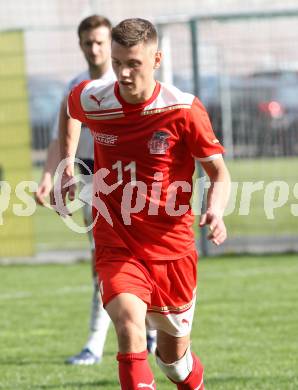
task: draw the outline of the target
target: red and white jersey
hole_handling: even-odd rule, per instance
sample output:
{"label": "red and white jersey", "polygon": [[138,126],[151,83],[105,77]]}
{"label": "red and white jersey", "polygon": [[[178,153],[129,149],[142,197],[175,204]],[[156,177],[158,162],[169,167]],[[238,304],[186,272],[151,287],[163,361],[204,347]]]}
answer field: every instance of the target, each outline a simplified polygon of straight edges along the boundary
{"label": "red and white jersey", "polygon": [[86,124],[92,130],[94,137],[95,174],[94,179],[94,217],[97,218],[94,233],[95,241],[97,246],[125,246],[138,258],[146,260],[171,260],[183,257],[194,249],[194,237],[192,229],[194,217],[190,207],[192,188],[192,178],[195,166],[194,158],[203,161],[214,159],[223,154],[223,149],[213,132],[207,113],[200,101],[193,95],[182,92],[173,86],[157,82],[155,89],[150,99],[140,104],[128,104],[120,95],[118,83],[103,84],[99,79],[89,82],[83,82],[72,90],[68,99],[68,108],[70,116]]}

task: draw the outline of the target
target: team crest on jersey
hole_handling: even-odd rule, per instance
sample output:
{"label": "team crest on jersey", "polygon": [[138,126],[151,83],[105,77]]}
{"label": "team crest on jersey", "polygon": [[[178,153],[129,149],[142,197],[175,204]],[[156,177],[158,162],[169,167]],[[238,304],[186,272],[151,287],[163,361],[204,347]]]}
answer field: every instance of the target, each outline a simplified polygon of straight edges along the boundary
{"label": "team crest on jersey", "polygon": [[163,131],[157,131],[153,133],[152,137],[148,143],[149,151],[150,149],[150,154],[165,154],[169,148],[169,144],[168,139],[170,136],[167,132]]}

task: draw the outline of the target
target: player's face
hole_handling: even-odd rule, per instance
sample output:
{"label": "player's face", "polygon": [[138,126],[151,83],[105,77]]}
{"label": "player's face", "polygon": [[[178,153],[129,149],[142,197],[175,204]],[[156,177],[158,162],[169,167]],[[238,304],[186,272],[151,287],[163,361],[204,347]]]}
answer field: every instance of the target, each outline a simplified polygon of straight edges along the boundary
{"label": "player's face", "polygon": [[131,47],[126,47],[112,40],[112,65],[118,81],[122,97],[129,102],[136,103],[141,102],[149,98],[155,85],[154,76],[154,70],[160,66],[161,54],[157,49],[157,44],[145,44],[141,43]]}
{"label": "player's face", "polygon": [[90,67],[99,67],[105,64],[110,61],[110,46],[111,44],[110,31],[107,27],[103,26],[91,30],[83,31],[80,38],[80,46],[88,63]]}

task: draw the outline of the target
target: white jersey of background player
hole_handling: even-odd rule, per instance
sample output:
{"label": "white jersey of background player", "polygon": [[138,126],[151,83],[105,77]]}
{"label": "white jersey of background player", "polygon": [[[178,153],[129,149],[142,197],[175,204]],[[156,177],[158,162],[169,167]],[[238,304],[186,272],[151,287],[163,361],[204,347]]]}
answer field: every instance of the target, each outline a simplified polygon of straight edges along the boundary
{"label": "white jersey of background player", "polygon": [[[87,342],[83,349],[79,354],[69,358],[67,362],[71,364],[85,364],[99,361],[102,355],[108,329],[110,322],[110,318],[102,306],[101,297],[98,287],[97,278],[94,267],[94,263],[92,260],[93,287],[94,285],[91,310],[90,325],[90,334]],[[94,160],[93,137],[88,127],[82,126],[82,128],[76,157],[84,163],[78,165],[80,171],[84,176],[85,184],[92,184],[92,179]],[[90,199],[85,199],[83,208],[84,222],[86,226],[91,226],[93,222],[92,215],[92,190],[87,194]],[[85,71],[73,79],[69,84],[65,95],[67,96],[71,89],[82,81],[91,79],[89,71]],[[115,76],[111,68],[99,79],[106,83],[115,80]],[[88,234],[90,245],[92,252],[92,259],[93,261],[95,247],[92,230],[88,230]],[[58,120],[53,132],[53,139],[58,139]],[[85,359],[86,355],[90,358]]]}
{"label": "white jersey of background player", "polygon": [[[108,19],[97,15],[93,15],[83,20],[78,27],[78,31],[80,47],[88,63],[88,70],[80,74],[69,82],[65,95],[77,84],[84,80],[93,79],[99,79],[107,83],[111,82],[115,77],[111,67],[110,52],[110,38],[111,24]],[[88,340],[86,344],[80,353],[66,360],[68,364],[94,364],[100,361],[102,354],[108,328],[110,323],[110,319],[105,310],[103,309],[97,283],[94,267],[94,247],[92,231],[89,236],[92,253],[92,266],[94,285],[90,323],[90,332]],[[54,174],[60,160],[60,153],[58,140],[59,124],[59,118],[57,118],[56,125],[53,130],[52,140],[49,146],[47,158],[44,168],[43,173],[36,195],[36,199],[39,204],[45,205],[45,198],[49,195],[52,185]],[[81,137],[77,157],[87,165],[89,169],[84,171],[84,167],[81,163],[79,167],[84,176],[86,182],[88,179],[88,174],[93,173],[93,138],[88,128],[84,128]],[[87,227],[92,224],[91,200],[83,206],[84,219]],[[65,119],[60,113],[60,127]],[[66,108],[64,114],[67,118]],[[90,183],[92,180],[92,175],[90,175]],[[64,107],[64,101],[60,106]],[[93,194],[90,191],[90,199]]]}

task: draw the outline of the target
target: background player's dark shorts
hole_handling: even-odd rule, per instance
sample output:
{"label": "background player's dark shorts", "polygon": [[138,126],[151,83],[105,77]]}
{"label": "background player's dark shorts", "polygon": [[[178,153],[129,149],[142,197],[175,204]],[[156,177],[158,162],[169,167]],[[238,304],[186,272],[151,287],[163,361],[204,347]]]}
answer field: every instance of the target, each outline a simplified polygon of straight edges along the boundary
{"label": "background player's dark shorts", "polygon": [[88,167],[85,167],[85,165],[81,164],[77,165],[79,166],[80,173],[84,175],[89,175],[94,173],[94,160],[92,159],[81,159],[83,162]]}

